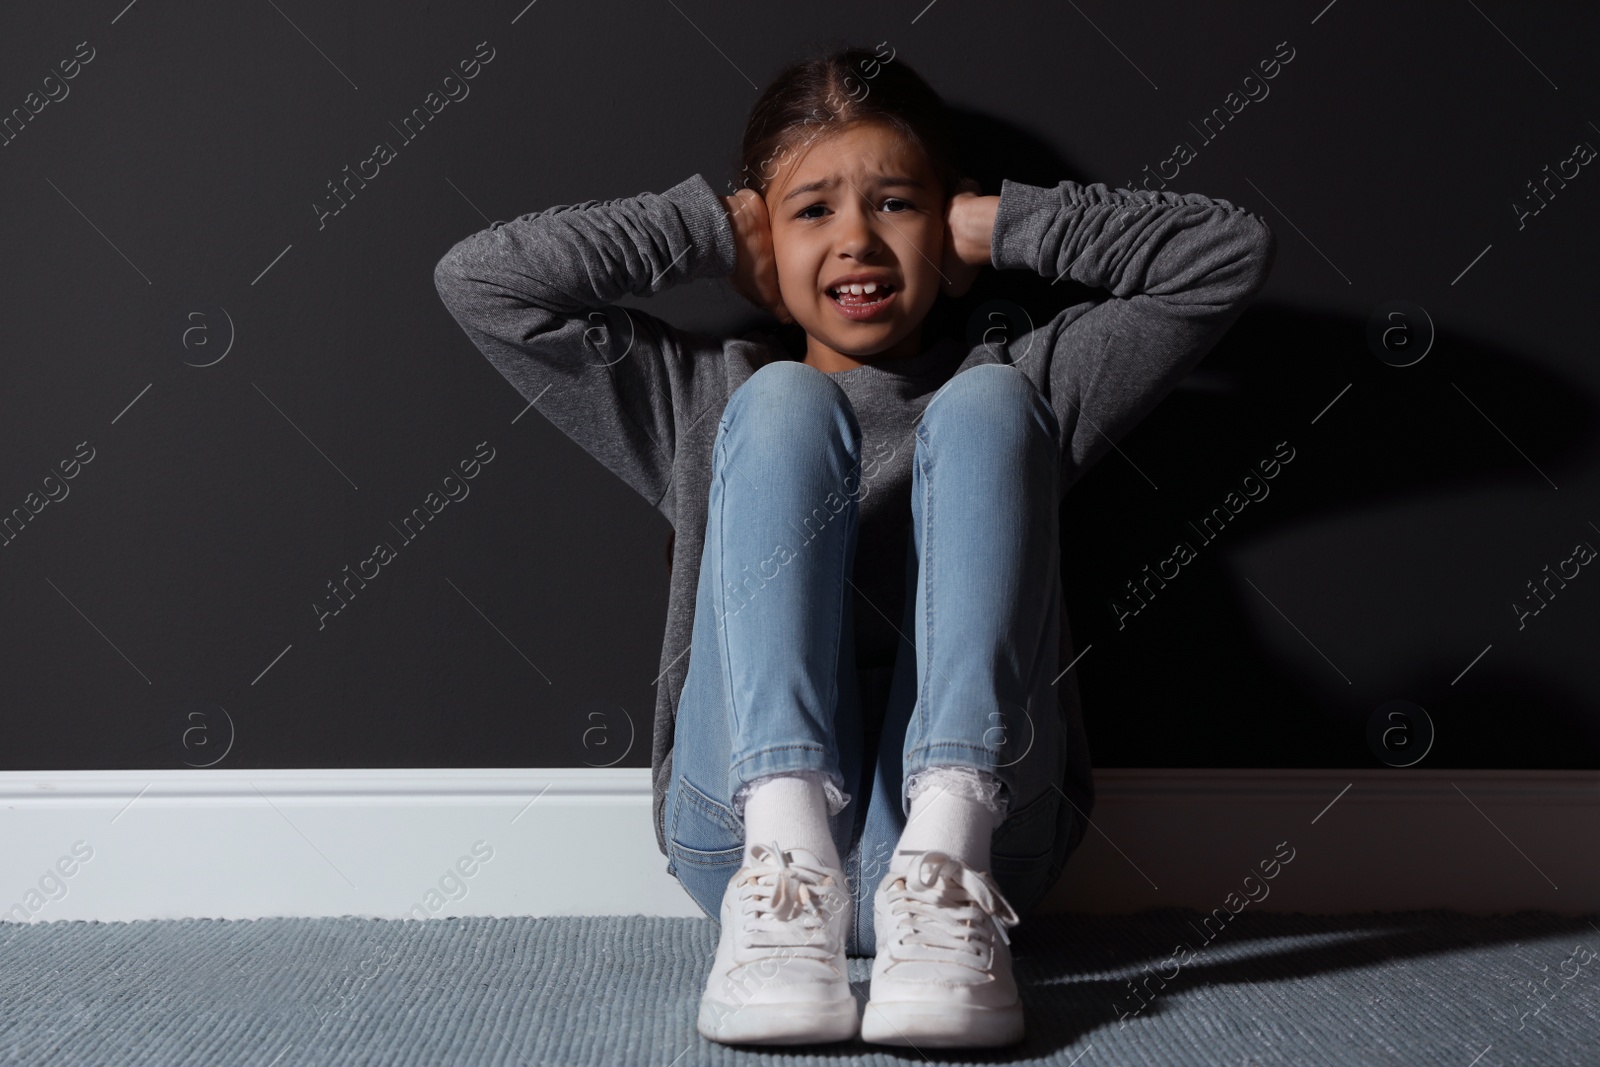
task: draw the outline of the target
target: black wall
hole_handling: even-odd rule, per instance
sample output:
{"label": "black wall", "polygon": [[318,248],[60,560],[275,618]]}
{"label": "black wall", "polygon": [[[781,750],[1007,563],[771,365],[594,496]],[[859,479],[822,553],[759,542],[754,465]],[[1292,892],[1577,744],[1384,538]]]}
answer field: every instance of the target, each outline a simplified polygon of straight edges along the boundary
{"label": "black wall", "polygon": [[[1,768],[645,766],[666,597],[665,520],[526,405],[460,332],[433,292],[432,266],[456,240],[497,220],[563,203],[660,191],[696,171],[726,190],[746,110],[779,66],[819,43],[887,44],[963,111],[973,165],[992,194],[1001,180],[1130,183],[1149,177],[1185,142],[1193,158],[1166,164],[1167,189],[1224,198],[1266,216],[1280,240],[1270,287],[1196,373],[1070,493],[1063,507],[1066,586],[1094,760],[1101,766],[1372,766],[1413,761],[1424,767],[1595,767],[1600,754],[1599,567],[1565,560],[1600,541],[1595,419],[1600,373],[1593,336],[1600,123],[1593,5],[1270,3],[772,5],[706,3],[211,4],[116,1],[10,9],[0,19],[0,113],[39,111],[4,128],[0,246],[0,516],[22,508],[0,547]],[[638,303],[686,329],[739,330],[755,317],[726,284],[700,284]],[[959,310],[976,318],[992,298],[1038,322],[1087,295],[1010,272],[990,276]],[[397,554],[337,615],[328,588],[387,539]],[[1142,604],[1125,590],[1183,540],[1196,554]],[[340,210],[328,187],[382,143],[394,154]],[[439,513],[409,542],[390,527],[433,494]],[[1540,610],[1527,585],[1564,566],[1571,577]],[[413,134],[398,128],[433,92],[448,102]],[[1192,527],[1239,492],[1210,542]],[[1391,732],[1387,750],[1368,741],[1373,717]],[[1275,478],[1243,480],[1276,457]]]}

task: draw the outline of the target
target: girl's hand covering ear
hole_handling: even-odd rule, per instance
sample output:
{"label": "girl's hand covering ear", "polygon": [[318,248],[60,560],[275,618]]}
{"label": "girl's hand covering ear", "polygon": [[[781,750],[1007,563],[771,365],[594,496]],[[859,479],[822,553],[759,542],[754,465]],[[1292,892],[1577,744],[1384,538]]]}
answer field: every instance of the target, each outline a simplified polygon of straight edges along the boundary
{"label": "girl's hand covering ear", "polygon": [[783,303],[779,286],[768,212],[763,197],[753,190],[746,188],[721,198],[729,213],[736,246],[736,266],[732,279],[735,290],[756,306],[771,313],[784,323],[794,323],[794,318]]}
{"label": "girl's hand covering ear", "polygon": [[992,266],[991,247],[994,222],[1000,197],[978,195],[979,186],[975,180],[965,179],[947,204],[944,248],[940,270],[942,275],[941,290],[950,297],[960,297],[968,292],[984,266]]}

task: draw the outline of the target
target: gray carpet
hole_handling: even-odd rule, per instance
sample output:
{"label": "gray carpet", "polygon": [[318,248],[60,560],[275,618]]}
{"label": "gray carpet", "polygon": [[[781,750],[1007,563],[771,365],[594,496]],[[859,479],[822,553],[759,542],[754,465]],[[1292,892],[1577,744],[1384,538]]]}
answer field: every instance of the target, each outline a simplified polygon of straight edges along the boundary
{"label": "gray carpet", "polygon": [[[1435,912],[1336,918],[1242,913],[1207,942],[1196,914],[1166,910],[1132,917],[1035,916],[1013,933],[1030,1030],[1025,1044],[996,1052],[895,1050],[853,1042],[785,1050],[723,1047],[697,1036],[694,1011],[715,944],[716,927],[709,919],[603,918],[376,920],[357,919],[0,924],[0,1063],[29,1065],[132,1064],[186,1067],[400,1064],[591,1065],[989,1063],[1116,1065],[1394,1064],[1481,1067],[1504,1064],[1600,1064],[1600,923],[1533,913],[1489,919]],[[865,1000],[871,959],[851,960],[858,998]],[[1141,980],[1149,991],[1141,1010],[1127,983]],[[1169,961],[1180,940],[1199,953]]]}

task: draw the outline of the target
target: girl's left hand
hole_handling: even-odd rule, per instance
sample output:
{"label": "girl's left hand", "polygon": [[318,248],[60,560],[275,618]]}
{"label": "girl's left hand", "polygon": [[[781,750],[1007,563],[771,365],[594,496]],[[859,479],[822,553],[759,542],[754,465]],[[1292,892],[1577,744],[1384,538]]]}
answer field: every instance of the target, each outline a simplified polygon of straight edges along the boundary
{"label": "girl's left hand", "polygon": [[979,186],[974,180],[966,179],[952,196],[947,207],[945,236],[942,261],[940,267],[942,276],[941,291],[952,297],[961,297],[969,291],[984,266],[992,266],[991,247],[994,222],[1000,197],[978,195]]}

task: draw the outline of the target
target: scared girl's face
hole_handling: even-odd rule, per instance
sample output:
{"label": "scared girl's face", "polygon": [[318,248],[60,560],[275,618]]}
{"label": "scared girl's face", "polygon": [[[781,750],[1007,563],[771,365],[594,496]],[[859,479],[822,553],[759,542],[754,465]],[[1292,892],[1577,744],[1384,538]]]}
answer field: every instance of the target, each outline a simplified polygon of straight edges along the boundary
{"label": "scared girl's face", "polygon": [[[807,363],[829,371],[919,352],[922,321],[939,295],[946,203],[943,188],[924,152],[889,126],[865,122],[810,141],[784,157],[764,195],[770,221],[778,279],[784,305],[808,334]],[[875,291],[854,294],[840,287],[867,288]]]}

